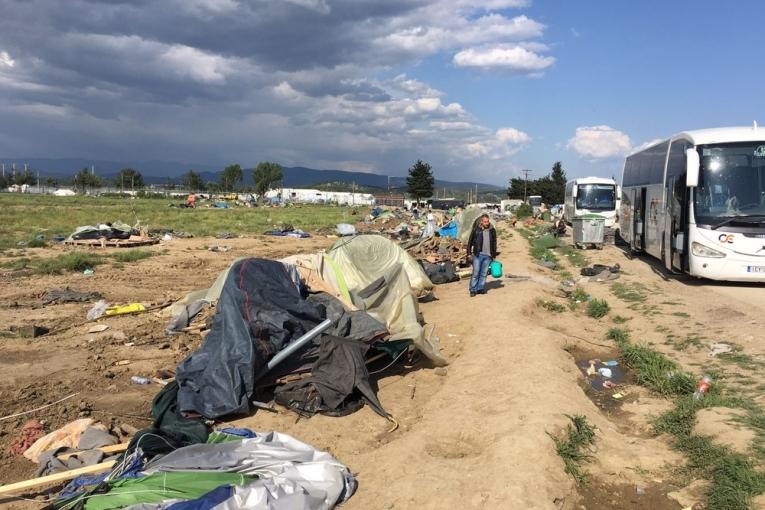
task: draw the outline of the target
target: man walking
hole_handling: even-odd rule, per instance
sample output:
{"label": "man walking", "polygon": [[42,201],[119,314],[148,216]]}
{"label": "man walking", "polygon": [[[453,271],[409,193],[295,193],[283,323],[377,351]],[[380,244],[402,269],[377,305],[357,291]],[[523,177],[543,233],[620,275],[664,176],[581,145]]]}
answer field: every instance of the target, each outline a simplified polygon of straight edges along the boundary
{"label": "man walking", "polygon": [[478,294],[486,294],[485,286],[488,269],[493,259],[497,256],[496,243],[496,232],[487,214],[483,214],[476,223],[471,233],[467,248],[469,262],[472,258],[472,272],[469,289],[471,298]]}

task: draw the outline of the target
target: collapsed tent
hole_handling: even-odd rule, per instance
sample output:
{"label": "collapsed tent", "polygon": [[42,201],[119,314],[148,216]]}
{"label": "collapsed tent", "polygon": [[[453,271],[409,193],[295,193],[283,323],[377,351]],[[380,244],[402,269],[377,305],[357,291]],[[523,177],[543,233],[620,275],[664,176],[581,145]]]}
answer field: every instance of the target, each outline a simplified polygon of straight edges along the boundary
{"label": "collapsed tent", "polygon": [[[184,447],[144,463],[140,450],[127,458],[106,478],[76,481],[64,492],[69,494],[52,505],[58,510],[81,508],[85,510],[108,510],[120,508],[139,508],[143,510],[196,510],[212,508],[270,510],[328,510],[348,500],[358,485],[348,469],[328,453],[318,450],[287,435],[278,432],[254,433],[246,429],[223,429],[210,435],[207,442]],[[83,483],[86,490],[72,495],[71,490],[82,490]]]}
{"label": "collapsed tent", "polygon": [[419,310],[417,298],[424,297],[432,292],[433,284],[418,263],[403,249],[384,237],[375,235],[363,235],[340,240],[330,249],[328,255],[338,266],[352,296],[355,305],[386,325],[391,335],[391,340],[404,339],[411,339],[417,348],[437,366],[443,366],[449,363],[440,353],[440,347],[437,338],[425,338],[423,329],[418,320]]}
{"label": "collapsed tent", "polygon": [[[360,341],[377,339],[386,333],[385,325],[362,312],[348,312],[328,294],[305,297],[298,275],[291,274],[286,265],[276,261],[261,259],[244,259],[233,264],[229,270],[217,306],[212,326],[201,347],[178,365],[176,378],[179,386],[178,401],[181,412],[195,412],[208,418],[250,412],[257,376],[274,355],[327,318],[333,319],[333,326],[327,333]],[[318,340],[292,357],[302,364],[318,357]]]}
{"label": "collapsed tent", "polygon": [[455,216],[454,221],[457,227],[457,238],[465,244],[469,241],[470,233],[477,219],[484,214],[483,208],[476,206],[469,206]]}
{"label": "collapsed tent", "polygon": [[68,240],[101,239],[101,238],[112,239],[129,239],[132,234],[136,233],[131,226],[118,221],[118,222],[102,224],[95,226],[80,226],[69,236]]}

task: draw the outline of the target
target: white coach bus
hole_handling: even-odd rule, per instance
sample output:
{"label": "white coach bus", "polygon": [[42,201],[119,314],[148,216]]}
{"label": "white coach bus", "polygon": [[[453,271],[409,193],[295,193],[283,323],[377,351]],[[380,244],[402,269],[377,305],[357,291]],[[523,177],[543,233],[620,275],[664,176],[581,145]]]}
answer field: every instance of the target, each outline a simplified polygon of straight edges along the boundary
{"label": "white coach bus", "polygon": [[617,223],[620,193],[620,188],[613,179],[594,177],[584,177],[568,181],[565,188],[564,209],[564,219],[569,225],[577,217],[585,215],[597,215],[605,218],[605,227],[613,227]]}
{"label": "white coach bus", "polygon": [[632,250],[644,252],[660,259],[668,270],[686,272],[693,276],[719,280],[765,282],[765,131],[758,130],[756,122],[753,127],[720,128],[683,132],[626,158],[622,179],[621,234]]}

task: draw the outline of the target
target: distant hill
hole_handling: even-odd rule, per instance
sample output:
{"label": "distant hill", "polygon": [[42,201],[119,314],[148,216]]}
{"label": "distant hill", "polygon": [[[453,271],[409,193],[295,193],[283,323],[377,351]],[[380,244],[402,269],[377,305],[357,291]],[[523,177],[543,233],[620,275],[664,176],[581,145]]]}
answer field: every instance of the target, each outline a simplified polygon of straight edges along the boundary
{"label": "distant hill", "polygon": [[[95,174],[106,179],[112,178],[123,168],[130,167],[140,171],[146,184],[163,184],[169,180],[176,182],[191,168],[206,181],[218,181],[221,168],[210,165],[160,161],[125,161],[121,162],[102,160],[90,160],[79,158],[57,159],[35,158],[0,158],[0,162],[5,163],[6,173],[14,162],[18,171],[23,170],[25,163],[32,171],[39,171],[41,177],[53,177],[59,179],[70,179],[79,169],[95,167]],[[389,183],[392,190],[403,190],[406,186],[406,177],[390,177],[390,184],[388,176],[370,173],[335,170],[321,170],[303,167],[283,167],[284,177],[283,186],[288,187],[308,187],[335,182],[354,183],[360,187],[388,190]],[[437,179],[435,183],[437,189],[445,188],[456,191],[475,189],[476,183],[480,192],[506,190],[504,187],[484,183],[443,181]],[[253,185],[251,167],[245,167],[244,172],[244,186]]]}

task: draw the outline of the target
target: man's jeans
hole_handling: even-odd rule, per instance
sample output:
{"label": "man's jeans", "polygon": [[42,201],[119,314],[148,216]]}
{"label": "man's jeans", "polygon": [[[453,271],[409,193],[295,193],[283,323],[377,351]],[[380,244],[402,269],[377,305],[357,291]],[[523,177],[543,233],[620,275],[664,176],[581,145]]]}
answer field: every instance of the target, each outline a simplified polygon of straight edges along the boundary
{"label": "man's jeans", "polygon": [[490,256],[484,254],[480,254],[476,256],[473,256],[472,269],[469,291],[472,293],[477,292],[484,289],[485,283],[486,283],[487,273],[492,260]]}

